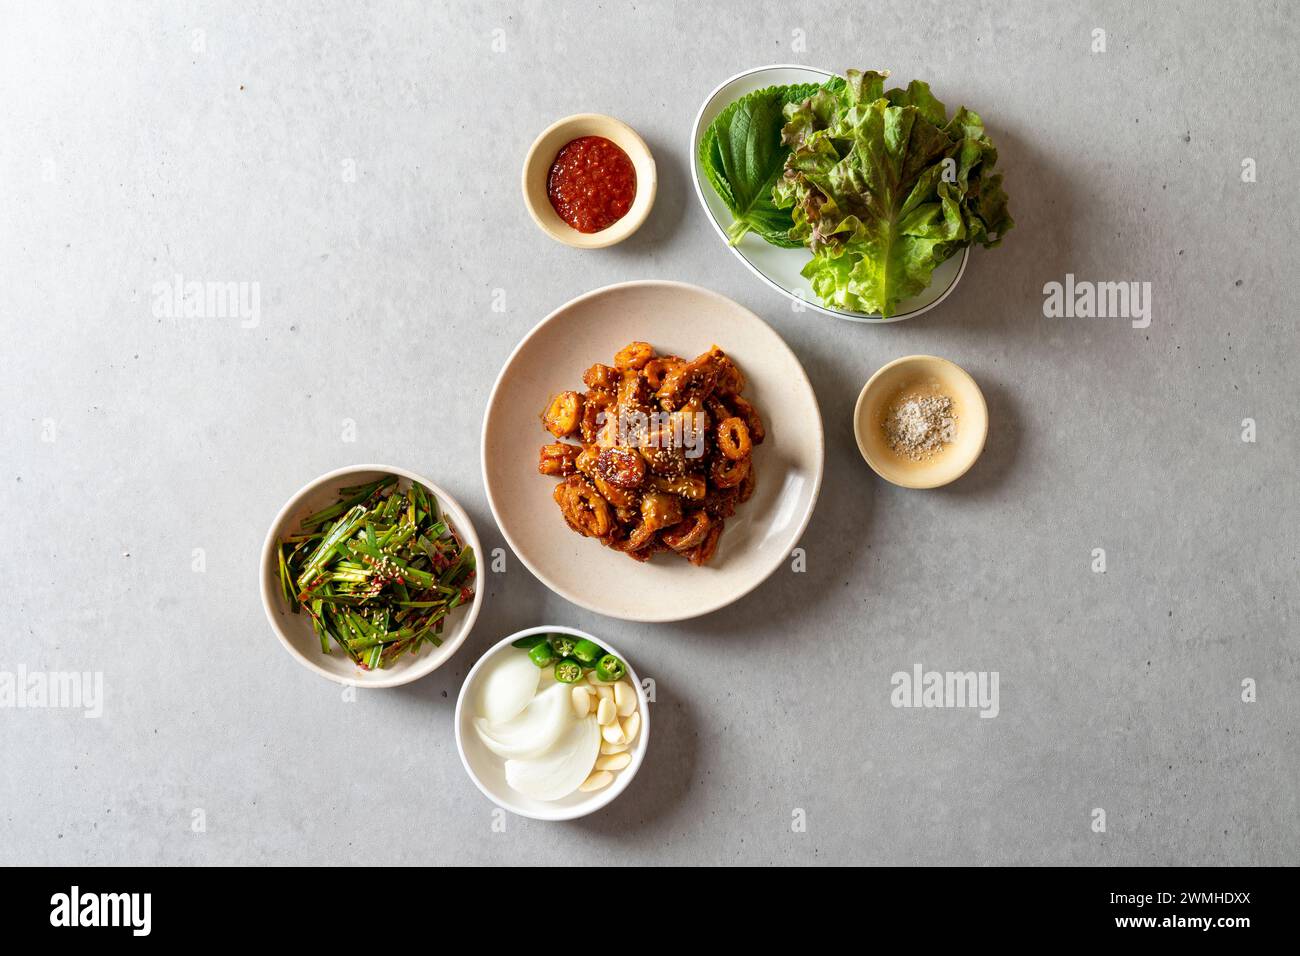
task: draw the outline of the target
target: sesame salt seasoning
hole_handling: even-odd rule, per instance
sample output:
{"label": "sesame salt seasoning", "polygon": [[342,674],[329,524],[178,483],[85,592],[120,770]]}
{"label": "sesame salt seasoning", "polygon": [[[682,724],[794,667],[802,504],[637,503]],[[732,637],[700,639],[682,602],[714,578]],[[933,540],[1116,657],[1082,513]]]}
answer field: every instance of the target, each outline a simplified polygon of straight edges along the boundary
{"label": "sesame salt seasoning", "polygon": [[953,399],[945,395],[904,395],[892,404],[883,425],[891,450],[913,461],[923,461],[939,453],[955,439],[957,423]]}

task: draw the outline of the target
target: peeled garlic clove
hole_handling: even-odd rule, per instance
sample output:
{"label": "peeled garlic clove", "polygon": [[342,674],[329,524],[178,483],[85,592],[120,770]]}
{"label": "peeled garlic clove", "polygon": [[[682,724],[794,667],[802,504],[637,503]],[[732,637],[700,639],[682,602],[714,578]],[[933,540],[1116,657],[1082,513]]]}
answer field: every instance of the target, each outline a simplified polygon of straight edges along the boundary
{"label": "peeled garlic clove", "polygon": [[610,682],[603,681],[598,677],[596,672],[594,669],[587,672],[586,679],[588,683],[597,688],[604,686],[608,686]]}
{"label": "peeled garlic clove", "polygon": [[598,696],[603,700],[607,699],[612,701],[615,700],[615,691],[612,685],[601,684],[603,685],[597,685],[594,689]]}
{"label": "peeled garlic clove", "polygon": [[630,744],[626,742],[619,744],[613,744],[606,741],[602,740],[600,747],[600,753],[603,755],[612,755],[621,753],[628,750]]}
{"label": "peeled garlic clove", "polygon": [[572,688],[571,695],[573,710],[578,717],[585,717],[590,711],[592,694],[589,688],[581,686],[576,686]]}
{"label": "peeled garlic clove", "polygon": [[616,771],[624,769],[631,763],[632,756],[629,752],[622,752],[611,755],[603,755],[597,758],[595,765],[596,771]]}
{"label": "peeled garlic clove", "polygon": [[600,728],[601,737],[607,742],[613,744],[622,744],[627,742],[624,730],[617,721],[616,721]]}
{"label": "peeled garlic clove", "polygon": [[598,723],[603,726],[613,724],[617,719],[617,711],[614,702],[610,699],[601,699],[597,707],[596,715]]}
{"label": "peeled garlic clove", "polygon": [[597,791],[607,786],[613,781],[614,777],[613,773],[605,770],[599,770],[591,774],[578,788],[580,792],[592,792]]}
{"label": "peeled garlic clove", "polygon": [[622,721],[622,730],[625,740],[629,743],[635,739],[639,730],[641,721],[639,713],[633,713]]}
{"label": "peeled garlic clove", "polygon": [[637,710],[637,696],[635,690],[625,681],[621,681],[613,686],[614,697],[619,717],[627,717]]}

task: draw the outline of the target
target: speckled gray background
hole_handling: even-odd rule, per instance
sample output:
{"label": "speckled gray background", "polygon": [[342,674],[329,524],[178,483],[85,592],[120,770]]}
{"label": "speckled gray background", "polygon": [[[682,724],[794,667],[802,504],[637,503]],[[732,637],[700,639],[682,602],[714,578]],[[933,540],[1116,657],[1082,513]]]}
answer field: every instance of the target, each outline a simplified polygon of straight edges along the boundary
{"label": "speckled gray background", "polygon": [[[703,4],[240,4],[5,4],[0,15],[0,446],[5,560],[0,602],[0,669],[103,671],[103,718],[56,710],[0,709],[0,862],[61,863],[1284,863],[1297,861],[1297,553],[1298,373],[1295,311],[1297,26],[1284,4],[901,3]],[[486,579],[487,603],[470,643],[431,679],[349,702],[282,652],[265,623],[256,587],[257,553],[271,516],[301,483],[340,464],[387,460],[436,476],[469,507],[488,548],[503,545],[482,493],[478,440],[486,394],[512,345],[554,306],[599,285],[646,276],[689,280],[723,292],[769,319],[806,363],[825,416],[828,460],[820,504],[804,539],[808,572],[781,571],[738,606],[682,625],[638,626],[596,617],[552,596],[516,562]],[[962,285],[941,309],[919,320],[875,329],[793,311],[722,249],[691,192],[686,143],[700,100],[727,75],[766,62],[892,68],[896,79],[928,78],[942,99],[982,111],[1000,148],[1018,226],[1001,250],[975,253]],[[476,655],[512,629],[563,621],[610,636],[659,684],[651,751],[633,787],[601,815],[564,825],[510,818],[503,833],[459,764],[451,732],[455,693]],[[517,175],[530,139],[555,117],[605,111],[636,126],[655,151],[662,181],[652,218],[635,238],[612,250],[579,254],[547,240],[525,215]],[[920,350],[952,357],[983,384],[993,420],[987,453],[965,480],[941,492],[907,492],[876,481],[854,448],[849,417],[861,383],[886,360]],[[890,707],[890,674],[924,667],[1000,672],[1001,716]],[[1065,276],[1153,283],[1153,323],[1042,317],[1042,285]],[[155,318],[151,288],[174,277],[260,283],[261,320]],[[1107,52],[1091,53],[1094,27],[1107,30]],[[1107,573],[1091,571],[1093,548],[1106,549]],[[1244,678],[1258,682],[1258,702],[1241,701]],[[1242,442],[1242,419],[1257,421],[1257,442]],[[1093,808],[1107,811],[1106,833],[1091,831]]]}

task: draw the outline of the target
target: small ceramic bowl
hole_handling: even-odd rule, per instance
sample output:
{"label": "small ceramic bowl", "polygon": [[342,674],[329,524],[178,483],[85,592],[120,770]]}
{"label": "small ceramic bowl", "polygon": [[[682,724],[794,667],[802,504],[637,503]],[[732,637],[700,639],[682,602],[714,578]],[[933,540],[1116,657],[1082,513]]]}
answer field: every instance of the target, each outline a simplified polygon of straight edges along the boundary
{"label": "small ceramic bowl", "polygon": [[[522,189],[525,205],[536,224],[550,237],[568,246],[589,249],[608,247],[628,238],[644,223],[653,205],[657,187],[656,165],[650,150],[642,139],[631,127],[612,117],[589,113],[569,116],[554,123],[539,135],[528,152],[523,168]],[[627,214],[606,229],[593,233],[579,232],[561,219],[552,206],[548,194],[548,175],[555,158],[562,148],[573,140],[585,136],[598,136],[610,140],[622,149],[633,163],[637,180],[635,197]]]}
{"label": "small ceramic bowl", "polygon": [[343,652],[336,647],[328,654],[323,653],[307,613],[292,614],[280,590],[276,549],[280,537],[297,529],[301,518],[337,501],[338,488],[367,483],[388,474],[398,475],[400,488],[408,488],[416,480],[434,495],[441,509],[464,545],[470,547],[481,562],[483,554],[476,531],[463,508],[442,488],[414,472],[387,465],[365,464],[342,468],[318,477],[294,494],[274,518],[264,543],[260,566],[260,588],[265,613],[282,646],[300,664],[319,675],[341,684],[370,688],[384,688],[402,685],[426,676],[447,661],[463,643],[473,627],[485,596],[477,586],[472,601],[453,610],[446,620],[441,646],[424,645],[416,655],[405,654],[384,669],[365,671]]}
{"label": "small ceramic bowl", "polygon": [[[854,412],[854,432],[861,454],[876,473],[888,481],[901,487],[923,489],[944,486],[965,474],[979,457],[984,447],[988,429],[987,407],[981,391],[972,376],[950,361],[935,356],[913,355],[897,359],[878,370],[861,390]],[[956,419],[956,439],[931,457],[921,461],[915,461],[892,450],[885,435],[884,422],[892,405],[899,398],[913,393],[946,395],[953,400]]]}
{"label": "small ceramic bowl", "polygon": [[[459,693],[455,713],[455,736],[459,754],[466,771],[475,785],[492,802],[516,814],[533,819],[554,821],[575,819],[593,813],[606,806],[626,790],[642,764],[649,741],[651,717],[649,703],[639,677],[626,656],[607,642],[575,628],[560,626],[540,626],[519,631],[504,638],[485,653],[469,671]],[[560,633],[577,638],[592,640],[627,663],[627,678],[636,690],[641,719],[639,732],[631,749],[632,761],[626,768],[615,772],[614,781],[601,790],[589,793],[578,791],[558,801],[538,801],[513,790],[506,781],[503,760],[483,746],[473,727],[473,705],[479,676],[485,663],[503,653],[524,653],[511,646],[512,642],[530,635]]]}

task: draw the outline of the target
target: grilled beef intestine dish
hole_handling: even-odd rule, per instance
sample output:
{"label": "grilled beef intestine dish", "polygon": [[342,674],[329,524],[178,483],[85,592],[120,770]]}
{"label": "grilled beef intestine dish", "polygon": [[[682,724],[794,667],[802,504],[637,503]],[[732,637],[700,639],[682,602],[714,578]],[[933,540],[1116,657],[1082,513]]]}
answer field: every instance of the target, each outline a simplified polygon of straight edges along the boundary
{"label": "grilled beef intestine dish", "polygon": [[648,342],[633,342],[615,354],[612,365],[594,364],[583,375],[585,391],[564,391],[552,397],[542,414],[542,425],[557,440],[541,446],[538,472],[561,479],[552,494],[569,528],[642,562],[661,552],[674,552],[700,567],[714,556],[726,520],[754,494],[757,478],[752,456],[767,434],[761,417],[743,395],[746,382],[741,369],[716,345],[692,360],[657,353]]}

